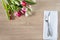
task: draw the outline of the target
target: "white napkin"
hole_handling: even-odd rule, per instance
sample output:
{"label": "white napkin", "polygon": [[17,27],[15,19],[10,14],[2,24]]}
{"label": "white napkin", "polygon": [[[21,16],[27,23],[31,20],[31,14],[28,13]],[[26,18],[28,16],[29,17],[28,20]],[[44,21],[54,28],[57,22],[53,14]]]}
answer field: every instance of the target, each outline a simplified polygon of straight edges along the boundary
{"label": "white napkin", "polygon": [[[44,11],[44,19],[43,32],[43,39],[46,40],[46,39],[51,40],[57,40],[58,36],[58,11],[48,11]],[[50,12],[50,20],[49,18],[50,22],[50,26],[51,25],[50,27],[52,28],[51,34],[52,32],[52,36],[48,37],[47,32],[48,34],[48,29],[47,22],[46,24],[45,18],[49,12]]]}

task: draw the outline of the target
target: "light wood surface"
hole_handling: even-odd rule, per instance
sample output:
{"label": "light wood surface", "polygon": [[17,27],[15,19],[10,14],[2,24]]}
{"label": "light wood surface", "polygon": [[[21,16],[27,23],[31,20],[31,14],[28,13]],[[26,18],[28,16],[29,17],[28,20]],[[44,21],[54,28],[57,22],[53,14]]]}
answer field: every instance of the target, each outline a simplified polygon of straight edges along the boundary
{"label": "light wood surface", "polygon": [[[23,17],[17,18],[14,20],[9,21],[7,18],[6,13],[4,10],[3,6],[2,5],[1,0],[0,3],[0,40],[42,40],[43,34],[43,14],[44,10],[55,10],[59,11],[59,15],[60,17],[60,1],[58,0],[37,0],[37,4],[33,6],[33,15],[29,17],[21,16]],[[60,18],[59,17],[59,22],[60,22]],[[60,25],[60,23],[58,24]],[[59,26],[59,28],[60,28],[60,27]],[[60,34],[60,31],[59,32]],[[60,40],[60,39],[59,38],[59,40]]]}

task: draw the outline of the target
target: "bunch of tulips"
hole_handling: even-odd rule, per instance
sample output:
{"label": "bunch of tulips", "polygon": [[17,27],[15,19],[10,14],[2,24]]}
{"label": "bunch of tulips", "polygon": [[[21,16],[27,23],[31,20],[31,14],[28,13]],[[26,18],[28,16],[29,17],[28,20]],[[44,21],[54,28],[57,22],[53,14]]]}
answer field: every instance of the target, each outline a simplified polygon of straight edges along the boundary
{"label": "bunch of tulips", "polygon": [[36,4],[36,0],[2,0],[2,3],[5,9],[9,20],[11,20],[15,17],[21,17],[23,15],[28,16],[32,15],[31,11],[32,13],[32,9],[31,6],[35,4]]}

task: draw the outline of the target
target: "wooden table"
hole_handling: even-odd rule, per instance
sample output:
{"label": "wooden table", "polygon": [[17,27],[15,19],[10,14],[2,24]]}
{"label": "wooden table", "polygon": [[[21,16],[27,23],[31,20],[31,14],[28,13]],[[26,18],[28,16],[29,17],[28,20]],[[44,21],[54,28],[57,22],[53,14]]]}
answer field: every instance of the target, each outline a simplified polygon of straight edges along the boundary
{"label": "wooden table", "polygon": [[[52,0],[37,0],[37,4],[33,6],[34,11],[33,11],[33,15],[29,17],[22,16],[22,17],[18,18],[15,19],[15,20],[12,20],[11,21],[7,19],[6,12],[4,10],[0,1],[0,40],[42,40],[42,37],[43,37],[43,13],[44,13],[44,10],[58,10],[59,12],[60,13],[60,3],[59,0],[54,0],[52,1]],[[60,31],[59,31],[60,34]],[[59,19],[60,20],[60,18]],[[60,14],[59,14],[60,15]],[[60,22],[60,21],[59,22]],[[60,24],[60,23],[59,23]],[[59,27],[60,28],[60,27]],[[59,29],[60,30],[60,29]]]}

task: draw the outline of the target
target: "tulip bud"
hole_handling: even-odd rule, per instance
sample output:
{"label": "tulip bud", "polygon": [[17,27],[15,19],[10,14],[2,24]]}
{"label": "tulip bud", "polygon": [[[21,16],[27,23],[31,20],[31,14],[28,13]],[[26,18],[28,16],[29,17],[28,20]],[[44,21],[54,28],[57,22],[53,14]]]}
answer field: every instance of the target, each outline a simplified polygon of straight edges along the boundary
{"label": "tulip bud", "polygon": [[28,7],[30,10],[31,12],[32,10],[32,6],[30,4]]}
{"label": "tulip bud", "polygon": [[27,3],[25,1],[21,1],[21,4],[22,6],[26,6]]}
{"label": "tulip bud", "polygon": [[30,15],[26,12],[25,15],[27,17]]}
{"label": "tulip bud", "polygon": [[18,12],[14,12],[14,16],[20,17],[22,14],[19,10]]}
{"label": "tulip bud", "polygon": [[23,13],[21,14],[25,14],[27,10],[26,7],[23,7],[21,11]]}

